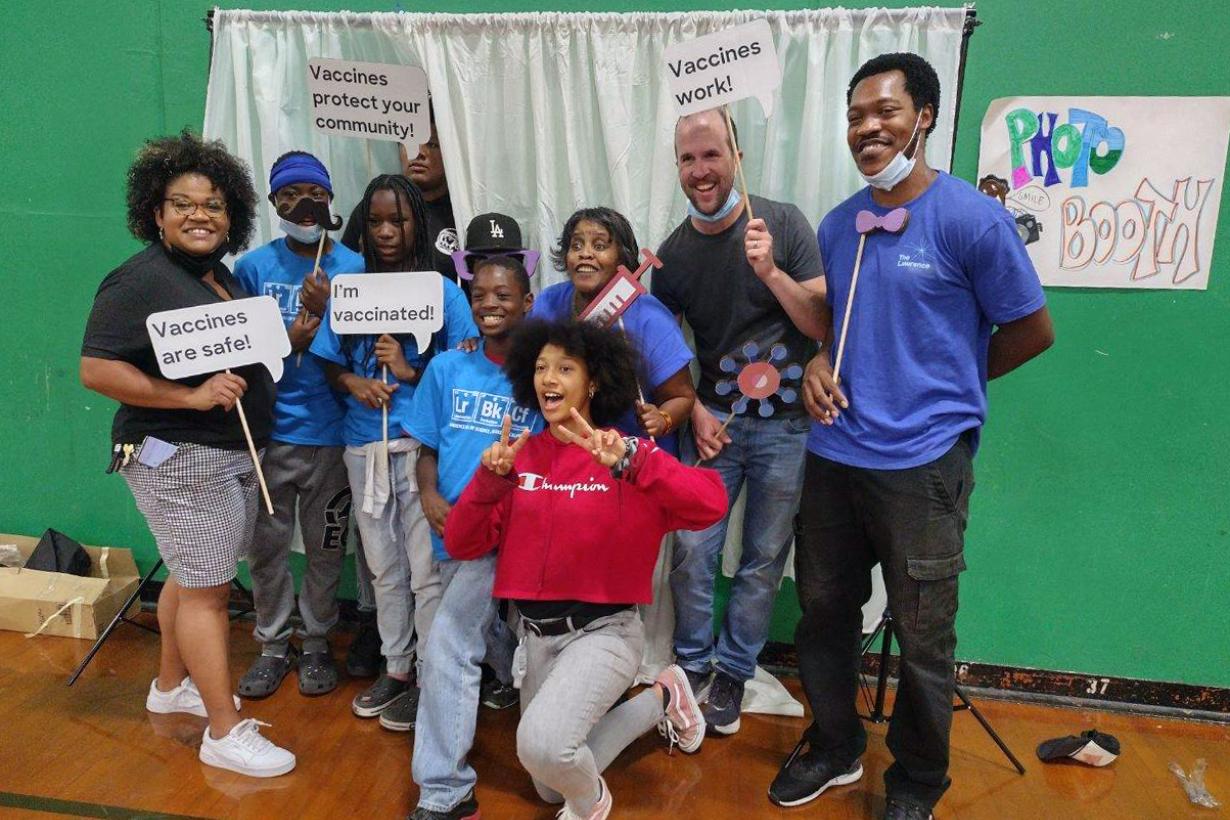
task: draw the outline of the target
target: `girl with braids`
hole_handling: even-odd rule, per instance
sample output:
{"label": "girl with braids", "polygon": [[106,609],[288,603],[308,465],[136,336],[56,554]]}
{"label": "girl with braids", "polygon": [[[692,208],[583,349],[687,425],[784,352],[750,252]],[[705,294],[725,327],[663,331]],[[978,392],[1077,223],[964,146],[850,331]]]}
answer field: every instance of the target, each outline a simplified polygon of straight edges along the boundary
{"label": "girl with braids", "polygon": [[[377,621],[386,668],[373,685],[353,699],[352,711],[361,718],[380,716],[382,727],[402,731],[412,730],[418,701],[413,664],[415,656],[415,621],[429,622],[441,590],[434,572],[429,529],[413,479],[419,442],[402,434],[413,392],[433,351],[450,349],[477,332],[466,297],[454,282],[442,280],[444,327],[434,335],[431,349],[420,351],[412,336],[338,336],[331,328],[328,312],[309,350],[324,360],[327,377],[348,398],[343,431],[346,463],[365,562],[372,575]],[[380,175],[371,181],[357,210],[364,226],[361,245],[368,272],[431,271],[425,207],[420,190],[403,175]],[[382,407],[387,405],[390,437],[387,463],[382,453]],[[386,384],[381,377],[385,366],[395,379]]]}

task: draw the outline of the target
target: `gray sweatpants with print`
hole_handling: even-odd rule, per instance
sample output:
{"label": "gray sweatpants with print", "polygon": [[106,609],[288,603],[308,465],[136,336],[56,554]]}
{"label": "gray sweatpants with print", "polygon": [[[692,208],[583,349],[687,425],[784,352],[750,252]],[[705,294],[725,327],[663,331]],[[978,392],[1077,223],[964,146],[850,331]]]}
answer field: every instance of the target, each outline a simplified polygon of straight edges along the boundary
{"label": "gray sweatpants with print", "polygon": [[257,623],[254,633],[264,655],[285,656],[288,652],[295,593],[289,558],[297,511],[307,561],[298,604],[304,632],[303,652],[328,652],[327,632],[338,622],[337,592],[344,554],[351,504],[351,495],[341,447],[299,445],[273,442],[266,449],[261,463],[275,512],[270,517],[263,506],[259,510],[254,534],[247,556],[252,579]]}
{"label": "gray sweatpants with print", "polygon": [[522,715],[517,732],[517,753],[541,798],[551,803],[565,802],[575,814],[587,817],[600,795],[598,776],[627,746],[658,723],[664,716],[662,700],[649,688],[611,711],[611,707],[633,684],[643,656],[644,628],[636,608],[595,620],[582,629],[558,636],[542,637],[527,629],[514,664],[514,676],[521,677],[520,696]]}

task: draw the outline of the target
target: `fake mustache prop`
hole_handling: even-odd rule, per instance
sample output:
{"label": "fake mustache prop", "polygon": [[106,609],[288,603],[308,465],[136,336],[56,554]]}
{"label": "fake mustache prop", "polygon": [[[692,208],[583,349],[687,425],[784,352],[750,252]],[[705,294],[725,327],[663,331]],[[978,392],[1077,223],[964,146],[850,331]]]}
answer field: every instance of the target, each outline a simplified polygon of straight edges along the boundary
{"label": "fake mustache prop", "polygon": [[289,222],[298,223],[310,218],[318,225],[329,231],[335,231],[341,228],[344,221],[331,213],[328,204],[305,196],[299,199],[292,208],[278,208],[278,215]]}

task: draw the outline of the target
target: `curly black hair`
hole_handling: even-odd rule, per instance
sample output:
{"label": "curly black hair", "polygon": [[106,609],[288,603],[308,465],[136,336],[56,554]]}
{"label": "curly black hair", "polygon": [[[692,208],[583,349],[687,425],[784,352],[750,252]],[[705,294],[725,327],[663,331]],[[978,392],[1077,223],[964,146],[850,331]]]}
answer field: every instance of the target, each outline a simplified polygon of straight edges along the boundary
{"label": "curly black hair", "polygon": [[546,322],[538,320],[524,321],[514,332],[503,368],[512,385],[513,395],[517,402],[526,407],[538,407],[538,400],[534,385],[536,362],[544,346],[551,343],[584,362],[590,378],[595,383],[596,391],[590,404],[590,410],[594,423],[600,426],[612,426],[624,413],[633,408],[638,397],[636,371],[637,354],[623,333],[588,322]]}
{"label": "curly black hair", "polygon": [[230,223],[227,247],[232,254],[246,248],[254,230],[257,198],[248,166],[245,162],[229,153],[221,140],[205,141],[185,128],[179,135],[147,140],[127,172],[127,220],[129,231],[139,240],[150,243],[159,241],[159,228],[155,220],[155,210],[161,207],[169,182],[184,174],[199,174],[209,179],[224,194]]}
{"label": "curly black hair", "polygon": [[510,271],[521,289],[521,296],[531,293],[531,287],[528,274],[523,262],[516,257],[504,254],[480,258],[474,262],[471,268],[472,277],[477,278],[479,271],[487,267],[493,267],[502,268]]}
{"label": "curly black hair", "polygon": [[633,229],[627,219],[621,214],[613,209],[605,207],[582,208],[572,214],[566,222],[559,238],[557,247],[550,252],[555,269],[562,272],[566,270],[566,258],[575,230],[581,221],[591,221],[601,226],[609,233],[619,252],[620,262],[630,270],[634,270],[638,264],[640,252]]}
{"label": "curly black hair", "polygon": [[905,79],[905,88],[912,100],[916,111],[920,113],[927,104],[932,107],[933,121],[924,134],[929,136],[937,125],[940,106],[940,83],[936,71],[925,59],[916,54],[907,52],[882,54],[869,60],[860,67],[849,83],[846,98],[849,105],[854,90],[858,83],[869,77],[892,71],[901,71]]}

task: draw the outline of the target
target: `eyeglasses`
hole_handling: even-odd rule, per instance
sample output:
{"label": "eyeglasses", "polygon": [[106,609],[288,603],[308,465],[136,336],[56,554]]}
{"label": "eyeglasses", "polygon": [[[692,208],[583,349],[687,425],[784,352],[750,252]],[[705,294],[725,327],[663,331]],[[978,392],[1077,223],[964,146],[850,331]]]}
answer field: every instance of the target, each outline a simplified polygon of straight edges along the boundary
{"label": "eyeglasses", "polygon": [[224,216],[227,212],[227,206],[224,200],[209,200],[201,205],[191,200],[180,198],[165,198],[163,202],[170,202],[174,210],[181,216],[190,217],[195,214],[198,209],[203,209],[208,217],[215,218]]}

